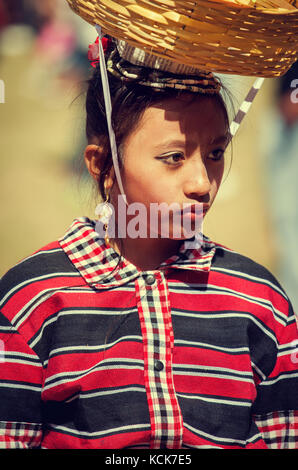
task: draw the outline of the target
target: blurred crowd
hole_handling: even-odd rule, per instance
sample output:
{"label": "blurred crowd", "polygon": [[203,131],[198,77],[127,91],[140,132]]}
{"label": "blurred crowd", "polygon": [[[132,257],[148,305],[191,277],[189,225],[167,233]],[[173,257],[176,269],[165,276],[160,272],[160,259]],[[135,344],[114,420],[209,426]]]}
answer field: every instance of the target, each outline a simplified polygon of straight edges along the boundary
{"label": "blurred crowd", "polygon": [[272,235],[275,240],[277,255],[277,268],[278,278],[286,290],[293,304],[295,312],[298,316],[298,62],[296,62],[286,74],[277,80],[276,92],[271,106],[263,117],[262,132],[261,153],[265,161],[265,179],[267,183],[267,204],[272,221],[273,231]]}
{"label": "blurred crowd", "polygon": [[43,0],[42,2],[38,0],[0,0],[0,26],[4,27],[10,24],[21,23],[31,24],[36,30],[42,29],[43,25],[48,22],[48,20],[54,18],[56,9],[57,8],[55,0]]}
{"label": "blurred crowd", "polygon": [[[16,57],[26,61],[26,65],[22,69],[22,77],[19,92],[25,99],[35,103],[39,103],[43,108],[58,111],[71,105],[76,105],[76,100],[85,90],[85,85],[92,69],[87,54],[89,44],[95,41],[96,37],[95,29],[83,21],[71,11],[66,1],[62,0],[0,0],[0,79],[2,60],[11,57]],[[64,151],[64,159],[70,170],[76,172],[81,172],[81,152],[85,145],[85,132],[84,125],[80,124],[75,131],[76,137],[72,150]],[[83,168],[82,172],[86,177],[86,172]]]}
{"label": "blurred crowd", "polygon": [[[57,0],[0,0],[0,37],[1,41],[0,58],[2,54],[13,54],[19,51],[23,53],[26,48],[30,48],[32,64],[32,89],[36,91],[34,80],[38,80],[38,76],[41,62],[44,67],[45,73],[41,80],[59,78],[62,85],[63,80],[78,83],[86,78],[89,65],[86,52],[88,44],[95,39],[95,35],[90,27],[72,12],[65,1]],[[34,67],[34,60],[38,63],[38,67]]]}

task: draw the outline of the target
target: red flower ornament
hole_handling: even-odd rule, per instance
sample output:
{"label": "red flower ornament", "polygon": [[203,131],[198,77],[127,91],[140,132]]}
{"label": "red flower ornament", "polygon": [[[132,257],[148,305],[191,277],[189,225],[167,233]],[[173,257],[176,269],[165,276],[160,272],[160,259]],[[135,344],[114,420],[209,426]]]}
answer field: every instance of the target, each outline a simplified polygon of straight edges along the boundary
{"label": "red flower ornament", "polygon": [[[92,67],[96,67],[99,62],[99,37],[97,37],[96,41],[92,44],[89,45],[88,52],[88,59],[91,63]],[[109,46],[110,42],[109,38],[105,37],[103,37],[101,41],[102,43],[104,54],[107,50]]]}

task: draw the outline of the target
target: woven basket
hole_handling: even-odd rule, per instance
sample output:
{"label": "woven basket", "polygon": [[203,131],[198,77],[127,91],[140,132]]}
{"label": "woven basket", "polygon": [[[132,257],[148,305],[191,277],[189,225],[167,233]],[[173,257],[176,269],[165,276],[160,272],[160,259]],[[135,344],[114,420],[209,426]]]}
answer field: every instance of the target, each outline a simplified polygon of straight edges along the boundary
{"label": "woven basket", "polygon": [[92,25],[97,24],[101,26],[104,33],[116,38],[125,40],[129,44],[160,57],[201,69],[215,72],[250,76],[275,77],[283,75],[297,59],[298,43],[298,9],[294,6],[295,0],[229,0],[202,0],[196,1],[180,0],[92,0],[67,0],[72,10]]}

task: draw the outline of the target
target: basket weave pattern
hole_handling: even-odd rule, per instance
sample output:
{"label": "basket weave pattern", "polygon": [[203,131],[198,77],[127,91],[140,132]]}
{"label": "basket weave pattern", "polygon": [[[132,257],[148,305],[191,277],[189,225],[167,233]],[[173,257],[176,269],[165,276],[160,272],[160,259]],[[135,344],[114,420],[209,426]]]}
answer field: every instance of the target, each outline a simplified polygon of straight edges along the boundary
{"label": "basket weave pattern", "polygon": [[284,74],[297,59],[298,43],[298,10],[295,6],[295,0],[237,0],[225,1],[201,0],[197,1],[179,0],[91,0],[67,0],[71,8],[91,25],[99,24],[105,33],[128,42],[129,44],[166,59],[192,66],[204,70],[250,76],[275,77]]}

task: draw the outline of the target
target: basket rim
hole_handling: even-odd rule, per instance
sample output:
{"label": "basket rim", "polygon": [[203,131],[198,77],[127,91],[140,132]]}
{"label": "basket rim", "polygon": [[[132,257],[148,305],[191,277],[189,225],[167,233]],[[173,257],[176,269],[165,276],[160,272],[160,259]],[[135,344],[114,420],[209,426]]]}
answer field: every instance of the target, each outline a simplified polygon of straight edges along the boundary
{"label": "basket rim", "polygon": [[272,7],[270,8],[267,6],[258,5],[258,0],[254,1],[255,6],[243,3],[239,3],[229,0],[208,0],[209,3],[219,4],[223,6],[238,8],[241,10],[250,9],[256,12],[260,12],[264,13],[281,15],[286,14],[293,14],[298,13],[298,6],[293,5],[289,3],[284,0],[281,3],[283,4],[288,3],[288,7]]}
{"label": "basket rim", "polygon": [[[288,0],[260,0],[260,3],[269,2],[271,8],[258,6],[258,0],[252,0],[255,6],[237,3],[230,0],[200,0],[196,3],[178,0],[165,1],[165,10],[157,9],[150,14],[150,0],[119,0],[117,4],[115,0],[66,0],[72,10],[84,20],[93,26],[99,25],[104,33],[151,54],[179,63],[204,69],[203,60],[207,63],[205,69],[220,73],[274,77],[283,75],[298,58],[298,8],[290,3],[288,9],[273,6],[277,3],[283,5],[288,4]],[[186,15],[184,9],[192,3],[199,9],[201,1],[202,17]],[[155,38],[150,31],[153,25],[160,36]],[[163,1],[158,1],[151,6],[164,6]],[[177,4],[177,11],[170,10],[171,4]],[[141,18],[142,9],[149,12]],[[122,10],[117,17],[117,5]],[[128,16],[123,17],[124,9]],[[110,12],[106,5],[112,6]],[[209,3],[211,10],[208,16]],[[197,35],[198,40],[191,37]],[[214,30],[217,26],[222,29]]]}

